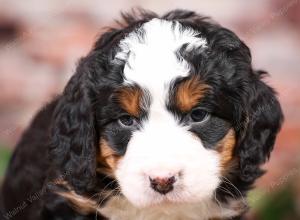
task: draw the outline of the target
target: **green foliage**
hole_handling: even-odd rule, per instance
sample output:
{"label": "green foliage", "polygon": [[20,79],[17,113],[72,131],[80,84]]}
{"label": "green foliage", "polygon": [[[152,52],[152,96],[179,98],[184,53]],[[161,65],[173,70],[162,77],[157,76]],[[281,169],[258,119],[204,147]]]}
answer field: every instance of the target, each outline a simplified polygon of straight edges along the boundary
{"label": "green foliage", "polygon": [[270,192],[263,192],[255,190],[250,193],[248,198],[250,205],[254,210],[257,219],[262,220],[293,220],[300,219],[299,212],[297,212],[297,201],[295,190],[295,186],[294,179],[291,179],[290,183],[287,184],[277,190]]}
{"label": "green foliage", "polygon": [[5,171],[7,167],[11,154],[11,150],[5,147],[0,145],[0,180],[4,177]]}

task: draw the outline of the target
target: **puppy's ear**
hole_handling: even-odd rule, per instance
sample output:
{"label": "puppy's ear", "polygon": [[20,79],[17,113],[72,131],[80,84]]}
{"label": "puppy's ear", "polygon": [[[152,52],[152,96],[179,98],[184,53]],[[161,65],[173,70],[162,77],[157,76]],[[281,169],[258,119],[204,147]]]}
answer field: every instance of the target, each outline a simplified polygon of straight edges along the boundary
{"label": "puppy's ear", "polygon": [[277,133],[279,132],[283,119],[282,111],[273,89],[266,85],[261,79],[266,73],[262,71],[258,71],[254,73],[255,75],[253,85],[250,91],[249,96],[248,104],[244,132],[237,149],[240,158],[241,180],[248,182],[252,182],[264,172],[258,167],[267,160],[273,148]]}
{"label": "puppy's ear", "polygon": [[62,173],[66,173],[69,175],[64,175],[70,184],[79,190],[83,189],[85,187],[89,188],[93,184],[93,180],[95,176],[96,164],[96,148],[95,150],[96,136],[92,104],[91,89],[93,86],[91,79],[90,73],[84,60],[82,60],[79,65],[75,74],[68,83],[62,95],[59,99],[53,115],[53,121],[51,135],[51,142],[50,155],[53,165]]}
{"label": "puppy's ear", "polygon": [[105,83],[109,83],[110,74],[109,57],[107,54],[110,53],[111,43],[114,42],[117,32],[112,31],[106,33],[100,38],[95,46],[88,56],[81,59],[75,73],[68,83],[61,97],[59,97],[57,105],[55,109],[52,122],[50,156],[51,160],[56,170],[60,170],[61,173],[67,173],[66,178],[67,182],[78,191],[92,189],[96,181],[96,154],[99,134],[96,130],[95,105],[96,100],[99,108],[100,104],[97,101],[99,97],[103,99],[103,94],[101,94],[101,90]]}

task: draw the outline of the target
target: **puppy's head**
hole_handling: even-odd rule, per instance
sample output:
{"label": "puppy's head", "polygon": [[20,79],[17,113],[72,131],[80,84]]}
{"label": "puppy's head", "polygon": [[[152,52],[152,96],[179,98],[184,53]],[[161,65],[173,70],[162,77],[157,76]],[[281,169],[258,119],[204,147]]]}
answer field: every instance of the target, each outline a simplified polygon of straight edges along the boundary
{"label": "puppy's head", "polygon": [[103,35],[89,55],[81,60],[76,73],[70,81],[63,94],[56,109],[53,126],[51,155],[55,164],[64,170],[72,170],[67,180],[77,191],[92,190],[108,179],[118,183],[123,195],[136,206],[147,206],[164,203],[192,203],[214,198],[214,193],[223,194],[219,190],[228,181],[239,186],[240,191],[246,190],[261,173],[259,167],[268,157],[273,145],[282,120],[281,110],[273,90],[261,81],[261,73],[252,70],[250,52],[246,45],[232,32],[208,21],[192,12],[174,11],[161,17],[151,14],[143,14],[142,18],[126,17],[128,23],[121,29],[113,29]]}

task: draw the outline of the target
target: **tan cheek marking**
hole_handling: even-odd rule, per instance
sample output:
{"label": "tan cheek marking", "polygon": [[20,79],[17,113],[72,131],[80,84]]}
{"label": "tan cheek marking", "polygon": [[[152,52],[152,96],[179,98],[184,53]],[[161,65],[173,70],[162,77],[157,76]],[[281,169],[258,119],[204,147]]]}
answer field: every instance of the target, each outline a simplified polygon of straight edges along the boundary
{"label": "tan cheek marking", "polygon": [[235,131],[232,129],[229,130],[229,131],[223,139],[218,143],[217,150],[220,154],[221,158],[220,165],[221,163],[221,171],[223,175],[226,174],[226,173],[234,161],[235,161],[233,155],[236,142],[236,138]]}
{"label": "tan cheek marking", "polygon": [[100,152],[98,156],[97,160],[100,165],[100,166],[97,170],[97,172],[100,172],[110,176],[114,176],[115,171],[118,163],[121,158],[120,156],[116,155],[116,154],[111,147],[110,147],[105,139],[101,138],[100,141]]}
{"label": "tan cheek marking", "polygon": [[183,82],[178,86],[176,96],[176,103],[178,108],[183,112],[187,112],[191,110],[194,106],[196,106],[200,99],[204,96],[205,92],[209,87],[209,86],[201,82],[198,77],[193,77]]}
{"label": "tan cheek marking", "polygon": [[140,104],[142,95],[142,91],[140,88],[136,87],[125,87],[127,88],[122,88],[122,89],[118,91],[117,96],[120,104],[122,108],[130,114],[136,117],[138,117],[140,113]]}

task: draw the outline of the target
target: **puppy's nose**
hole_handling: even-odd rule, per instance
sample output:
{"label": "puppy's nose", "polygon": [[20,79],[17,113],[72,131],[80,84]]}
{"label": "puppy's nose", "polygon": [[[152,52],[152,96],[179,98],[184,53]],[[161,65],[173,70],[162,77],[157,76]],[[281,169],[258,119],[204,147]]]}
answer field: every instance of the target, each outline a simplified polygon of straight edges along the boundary
{"label": "puppy's nose", "polygon": [[158,192],[164,195],[168,193],[173,190],[174,186],[173,185],[176,181],[175,175],[171,177],[165,177],[161,178],[159,177],[153,178],[149,177],[150,183],[151,188],[157,192]]}

